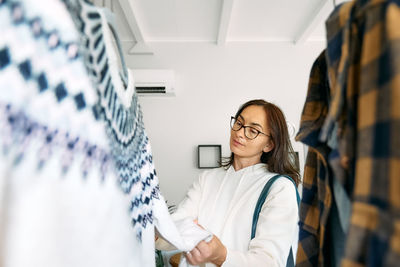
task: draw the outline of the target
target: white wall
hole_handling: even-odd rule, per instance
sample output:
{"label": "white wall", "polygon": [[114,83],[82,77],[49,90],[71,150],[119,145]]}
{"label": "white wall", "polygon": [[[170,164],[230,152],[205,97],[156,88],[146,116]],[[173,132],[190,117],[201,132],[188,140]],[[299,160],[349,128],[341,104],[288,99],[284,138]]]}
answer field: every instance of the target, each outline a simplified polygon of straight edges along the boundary
{"label": "white wall", "polygon": [[[176,204],[181,201],[189,187],[201,171],[197,167],[197,144],[222,144],[222,156],[229,156],[229,124],[230,116],[235,114],[239,106],[250,99],[261,98],[274,103],[281,107],[288,120],[295,124],[297,131],[306,94],[309,74],[312,63],[326,45],[321,42],[311,42],[298,46],[288,43],[229,43],[224,46],[205,43],[153,43],[151,46],[155,54],[151,56],[126,56],[128,68],[161,69],[174,69],[176,74],[176,97],[142,97],[140,101],[143,111],[145,124],[151,143],[161,189],[169,204]],[[303,164],[303,147],[301,143],[293,142],[294,149],[299,152]],[[124,43],[126,51],[130,47],[128,43]]]}

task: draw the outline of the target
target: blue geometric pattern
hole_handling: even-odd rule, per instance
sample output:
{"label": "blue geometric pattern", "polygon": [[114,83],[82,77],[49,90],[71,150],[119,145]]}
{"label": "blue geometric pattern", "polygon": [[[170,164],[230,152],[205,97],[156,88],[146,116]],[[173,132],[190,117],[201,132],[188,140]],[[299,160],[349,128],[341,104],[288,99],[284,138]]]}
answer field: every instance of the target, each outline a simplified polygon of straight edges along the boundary
{"label": "blue geometric pattern", "polygon": [[55,89],[55,93],[58,101],[61,102],[67,95],[67,91],[63,83],[61,83],[57,85]]}
{"label": "blue geometric pattern", "polygon": [[[21,63],[15,63],[19,70],[22,77],[27,81],[33,79],[36,81],[39,93],[41,93],[49,89],[49,86],[46,75],[45,73],[36,74],[32,68],[30,60],[26,60]],[[74,95],[72,94],[70,95],[64,83],[58,83],[54,88],[55,97],[59,102],[63,101],[66,97],[71,97],[74,101],[78,110],[82,110],[86,107],[86,103],[85,98],[83,91],[84,90],[82,87],[82,92]],[[12,65],[11,62],[11,56],[9,53],[8,47],[0,50],[0,64],[2,67],[0,70],[7,67]]]}
{"label": "blue geometric pattern", "polygon": [[74,97],[76,105],[78,110],[80,110],[84,108],[85,108],[86,105],[83,94],[81,93],[80,93],[75,96]]}
{"label": "blue geometric pattern", "polygon": [[[124,105],[117,92],[110,72],[99,9],[88,3],[75,0],[64,1],[81,35],[81,42],[64,39],[64,32],[54,28],[48,29],[40,16],[28,17],[25,9],[30,1],[0,0],[0,13],[9,15],[8,27],[17,34],[24,33],[32,44],[39,47],[52,59],[57,55],[64,63],[73,69],[76,64],[84,61],[95,90],[90,92],[93,88],[78,88],[74,85],[80,85],[79,81],[75,83],[68,79],[68,73],[55,79],[56,68],[53,74],[43,69],[31,56],[21,57],[21,51],[15,50],[7,41],[0,44],[0,76],[7,71],[12,70],[20,85],[35,89],[34,100],[48,101],[48,96],[53,97],[52,108],[63,111],[73,101],[75,117],[87,110],[93,115],[93,123],[104,125],[108,138],[109,150],[100,149],[96,144],[65,131],[38,122],[17,105],[0,100],[1,124],[8,130],[5,138],[1,137],[0,144],[5,152],[12,146],[21,148],[21,152],[15,162],[19,164],[24,158],[23,147],[32,139],[40,136],[39,142],[44,145],[38,158],[38,169],[42,168],[51,155],[51,151],[57,148],[71,156],[61,160],[63,172],[67,172],[74,159],[73,155],[84,155],[82,166],[82,177],[86,177],[93,166],[101,166],[102,171],[108,169],[109,162],[112,162],[122,191],[130,196],[131,201],[127,207],[131,216],[131,223],[138,238],[141,239],[142,229],[153,223],[153,198],[159,199],[159,186],[152,159],[150,144],[144,129],[142,114],[138,101],[137,95],[134,95],[128,107]],[[88,97],[88,93],[97,97],[96,99]],[[12,140],[8,144],[5,140]]]}
{"label": "blue geometric pattern", "polygon": [[[42,168],[51,157],[50,151],[57,150],[70,157],[61,160],[63,173],[67,172],[76,157],[82,159],[82,176],[86,177],[94,166],[100,166],[104,178],[111,166],[112,158],[108,151],[104,150],[89,141],[56,128],[52,128],[31,118],[22,108],[17,107],[11,102],[5,102],[1,98],[0,105],[0,125],[1,133],[0,144],[2,153],[7,153],[12,149],[19,150],[13,164],[18,165],[23,161],[25,152],[31,143],[42,144],[40,151],[37,151],[38,169]],[[69,98],[75,102],[77,112],[84,110],[87,106],[84,91],[91,88],[81,88],[81,92],[70,93],[66,85],[67,80],[56,83],[49,81],[48,77],[49,73],[44,72],[39,64],[33,64],[33,59],[27,56],[21,60],[21,51],[12,46],[12,40],[6,40],[0,48],[0,76],[5,75],[6,71],[20,74],[20,76],[3,77],[3,81],[11,80],[9,91],[15,90],[14,94],[18,94],[18,90],[24,91],[24,88],[13,88],[12,86],[22,85],[28,89],[31,83],[37,86],[37,94],[31,99],[44,97],[44,92],[51,90],[54,94],[55,99],[59,102]],[[0,4],[0,11],[4,14],[9,14],[9,22],[5,25],[1,25],[2,29],[14,31],[16,37],[21,31],[26,35],[25,28],[30,31],[31,36],[28,36],[32,46],[37,47],[47,47],[49,56],[52,52],[59,53],[58,62],[63,60],[73,70],[73,65],[80,56],[78,52],[79,42],[64,41],[55,30],[48,31],[43,28],[41,18],[37,17],[31,19],[26,16],[25,2],[2,0]],[[14,84],[19,79],[24,83]],[[53,59],[56,57],[48,57]]]}
{"label": "blue geometric pattern", "polygon": [[39,92],[42,92],[46,90],[47,88],[48,90],[48,83],[46,77],[47,76],[43,73],[42,73],[37,77],[37,81]]}
{"label": "blue geometric pattern", "polygon": [[[12,14],[16,29],[24,25],[28,25],[31,32],[34,37],[36,42],[44,41],[48,46],[49,50],[53,50],[60,48],[64,51],[67,58],[72,62],[81,57],[78,52],[79,43],[64,42],[60,37],[56,31],[47,31],[41,27],[42,23],[40,18],[29,19],[24,16],[24,11],[22,3],[14,1],[2,1],[0,7],[3,8],[9,8],[11,16]],[[39,94],[49,89],[49,84],[45,73],[41,72],[40,74],[35,72],[35,71],[29,58],[21,62],[15,61],[12,57],[11,50],[7,47],[2,47],[0,50],[0,70],[4,69],[4,68],[13,66],[17,67],[21,75],[27,82],[33,79],[37,82]],[[71,97],[75,103],[78,110],[83,110],[86,106],[85,96],[83,92],[86,88],[82,88],[82,91],[77,94],[69,94],[69,93],[63,82],[54,85],[53,89],[56,98],[59,102],[63,101],[66,97]]]}
{"label": "blue geometric pattern", "polygon": [[4,68],[5,67],[10,63],[10,59],[9,50],[6,48],[4,48],[0,50],[0,69]]}
{"label": "blue geometric pattern", "polygon": [[0,103],[0,126],[2,130],[3,139],[5,136],[10,139],[9,142],[2,142],[2,150],[4,154],[11,149],[16,147],[19,151],[14,160],[14,165],[21,163],[24,158],[24,153],[31,143],[40,144],[41,149],[35,152],[38,156],[38,161],[37,168],[41,169],[44,165],[51,157],[52,153],[44,153],[44,151],[57,151],[64,155],[70,155],[72,156],[62,160],[62,173],[66,174],[76,157],[82,161],[81,168],[82,177],[86,177],[93,167],[97,167],[102,170],[101,180],[103,181],[108,171],[112,169],[112,157],[109,152],[104,150],[87,140],[83,140],[77,136],[73,136],[68,132],[61,131],[57,129],[50,129],[48,126],[38,123],[30,118],[23,112],[13,107],[12,105]]}
{"label": "blue geometric pattern", "polygon": [[30,61],[28,60],[25,61],[19,64],[19,69],[21,73],[25,80],[29,80],[31,76],[32,73]]}
{"label": "blue geometric pattern", "polygon": [[[119,182],[121,187],[124,192],[132,197],[130,208],[132,219],[132,224],[136,232],[139,239],[141,239],[142,228],[146,228],[149,223],[153,224],[153,198],[159,198],[159,190],[158,181],[153,163],[149,141],[144,129],[142,114],[137,95],[134,93],[129,109],[124,106],[114,86],[113,81],[116,78],[111,75],[109,63],[106,56],[107,50],[103,35],[103,28],[101,15],[96,7],[89,3],[81,2],[81,8],[80,13],[75,13],[76,17],[74,21],[77,22],[77,27],[82,30],[82,35],[87,39],[86,43],[87,53],[86,64],[93,81],[94,81],[100,96],[97,109],[102,119],[106,121],[107,127],[107,132],[110,140],[111,148],[119,178]],[[125,92],[125,87],[119,89]],[[80,10],[76,8],[73,10]]]}

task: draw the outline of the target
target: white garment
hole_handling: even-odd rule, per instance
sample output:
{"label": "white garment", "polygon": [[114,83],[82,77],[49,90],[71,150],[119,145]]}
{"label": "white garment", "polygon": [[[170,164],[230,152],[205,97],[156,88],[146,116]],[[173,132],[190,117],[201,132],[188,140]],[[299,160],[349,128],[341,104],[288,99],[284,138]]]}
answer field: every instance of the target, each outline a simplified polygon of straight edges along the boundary
{"label": "white garment", "polygon": [[[0,98],[0,266],[8,267],[29,266],[75,267],[86,266],[106,267],[111,266],[150,267],[155,265],[154,242],[154,227],[176,247],[189,250],[199,241],[209,236],[209,233],[200,229],[196,238],[187,240],[175,226],[170,216],[164,199],[159,192],[149,143],[141,121],[141,112],[137,102],[137,96],[132,97],[134,85],[130,83],[126,91],[119,90],[112,84],[103,92],[113,93],[111,100],[104,104],[103,111],[111,116],[105,118],[96,113],[102,92],[92,87],[79,48],[79,36],[72,19],[61,0],[9,0],[0,2],[0,28],[4,37],[0,39]],[[126,157],[129,164],[117,164],[113,159],[116,154],[121,158]],[[136,137],[136,147],[132,148],[122,142],[130,143],[129,134]],[[109,133],[118,134],[118,140],[110,141]],[[140,166],[133,164],[129,157],[141,160]],[[118,102],[127,105],[126,101],[131,101],[129,112]],[[122,123],[123,129],[119,132],[115,123]],[[101,18],[98,13],[92,12],[89,16]],[[120,154],[114,151],[124,146]],[[141,241],[136,238],[139,229]],[[122,97],[131,98],[120,101]]]}
{"label": "white garment", "polygon": [[[203,172],[189,190],[186,197],[172,216],[176,220],[188,217],[192,219],[198,219],[199,224],[218,237],[227,249],[227,258],[222,266],[229,267],[238,266],[242,267],[273,266],[285,266],[290,248],[297,241],[296,237],[298,232],[298,208],[295,188],[292,182],[284,178],[276,180],[272,186],[260,213],[255,238],[250,241],[253,214],[257,200],[265,184],[275,173],[268,172],[265,164],[261,163],[236,171],[232,166],[227,170],[220,168]],[[212,263],[204,266],[214,266]]]}
{"label": "white garment", "polygon": [[[171,229],[165,229],[163,233],[157,232],[158,236],[162,236],[164,238],[160,238],[160,242],[157,242],[157,248],[160,250],[169,250],[171,247],[171,242],[178,251],[188,252],[194,249],[198,243],[203,240],[207,242],[211,241],[213,235],[203,229],[193,222],[191,218],[187,217],[187,218],[180,220],[175,221],[174,223],[179,234],[174,234],[175,227],[168,227]],[[187,261],[185,257],[181,257],[179,265],[181,267],[192,267]],[[159,224],[154,224],[159,231],[159,227],[165,225],[165,220]],[[168,239],[168,242],[164,241]],[[164,235],[167,234],[167,236]]]}
{"label": "white garment", "polygon": [[0,101],[0,266],[10,267],[25,266],[52,266],[56,267],[83,266],[154,266],[154,227],[148,227],[143,233],[143,242],[139,244],[130,223],[131,217],[128,211],[130,198],[119,189],[118,178],[111,161],[110,148],[103,121],[95,120],[91,108],[97,101],[97,95],[89,79],[79,54],[78,33],[63,3],[57,0],[25,1],[2,1],[0,8],[0,27],[5,38],[0,38],[0,86],[2,92]]}

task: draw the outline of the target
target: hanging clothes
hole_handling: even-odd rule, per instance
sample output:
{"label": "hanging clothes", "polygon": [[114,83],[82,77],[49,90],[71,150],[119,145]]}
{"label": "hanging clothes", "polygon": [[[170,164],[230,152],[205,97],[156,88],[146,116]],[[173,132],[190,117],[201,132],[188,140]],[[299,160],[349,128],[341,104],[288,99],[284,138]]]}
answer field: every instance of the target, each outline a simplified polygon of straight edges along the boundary
{"label": "hanging clothes", "polygon": [[338,149],[336,137],[338,129],[337,124],[333,129],[333,133],[328,140],[321,140],[323,126],[329,111],[332,91],[329,85],[326,60],[326,53],[324,50],[317,58],[312,67],[305,106],[304,105],[301,121],[300,130],[296,137],[296,141],[300,141],[309,146],[303,180],[303,196],[300,208],[300,225],[299,246],[297,258],[297,266],[339,266],[344,250],[345,237],[348,230],[350,211],[350,200],[344,186],[338,178],[343,176],[343,168],[339,165]]}
{"label": "hanging clothes", "polygon": [[128,75],[128,85],[124,86],[117,67],[109,64],[110,55],[113,50],[107,20],[103,11],[92,4],[80,1],[80,15],[82,35],[86,40],[86,62],[90,74],[99,93],[99,101],[96,107],[97,116],[106,122],[106,130],[119,177],[120,185],[123,191],[131,197],[130,211],[132,218],[132,224],[140,240],[142,230],[152,223],[153,218],[152,209],[154,198],[159,198],[159,188],[151,153],[151,148],[144,127],[141,110],[137,97],[134,93],[134,83],[132,79],[132,75]]}
{"label": "hanging clothes", "polygon": [[[154,251],[143,251],[143,247],[134,237],[129,221],[129,215],[126,211],[129,201],[119,188],[111,152],[103,121],[93,119],[93,108],[97,102],[97,95],[87,74],[81,57],[79,35],[64,5],[60,1],[44,0],[39,3],[35,1],[0,1],[0,25],[2,36],[0,40],[0,130],[0,179],[2,185],[0,195],[0,255],[0,266],[152,266],[154,259]],[[153,233],[149,230],[147,240],[151,240]]]}
{"label": "hanging clothes", "polygon": [[313,65],[311,71],[306,101],[303,109],[299,131],[296,137],[296,141],[300,141],[308,146],[308,151],[304,170],[302,198],[300,206],[299,241],[296,262],[296,266],[324,266],[324,251],[326,226],[332,203],[332,191],[329,185],[329,180],[330,170],[328,164],[328,159],[331,149],[327,144],[319,141],[320,133],[329,109],[330,95],[330,90],[328,82],[326,61],[325,58],[325,51],[323,51],[316,60]]}
{"label": "hanging clothes", "polygon": [[[326,52],[326,63],[317,63],[324,61],[322,54],[313,66],[306,103],[303,110],[301,126],[297,139],[309,145],[311,150],[307,158],[304,177],[304,187],[302,204],[300,208],[300,240],[297,258],[298,266],[348,266],[397,266],[400,261],[400,216],[400,159],[400,143],[396,140],[400,133],[399,113],[400,87],[397,78],[400,71],[400,32],[398,26],[400,22],[400,3],[396,1],[354,1],[340,6],[332,13],[327,21],[328,46]],[[327,89],[326,74],[327,69],[330,90]],[[315,149],[316,145],[323,146],[327,150]]]}
{"label": "hanging clothes", "polygon": [[324,127],[325,136],[331,134],[334,123],[343,128],[338,136],[338,145],[342,168],[346,170],[349,185],[354,184],[351,220],[342,266],[397,266],[400,261],[400,144],[398,140],[400,133],[400,86],[398,79],[400,72],[400,1],[374,1],[355,1],[344,4],[333,12],[327,21],[327,36],[328,40],[327,57],[330,82],[334,90],[331,106]]}
{"label": "hanging clothes", "polygon": [[[210,233],[192,225],[182,224],[177,228],[171,219],[164,199],[159,191],[158,180],[152,158],[150,143],[144,128],[142,114],[137,95],[134,89],[134,82],[132,72],[128,69],[127,86],[124,85],[121,74],[118,70],[118,56],[113,48],[112,37],[113,35],[119,45],[118,36],[113,34],[110,28],[110,23],[104,9],[99,8],[86,1],[68,1],[68,6],[85,43],[85,62],[91,77],[97,88],[99,99],[96,115],[106,121],[108,137],[112,147],[113,156],[116,163],[121,189],[131,197],[130,211],[132,218],[131,223],[139,239],[141,239],[141,233],[148,227],[152,228],[156,226],[160,234],[179,249],[185,251],[190,251],[199,241],[210,237]],[[187,234],[183,232],[187,227],[196,229],[194,234]]]}
{"label": "hanging clothes", "polygon": [[[111,52],[103,38],[109,34],[106,28],[100,29],[104,34],[98,34],[98,30],[106,23],[102,12],[88,12],[87,16],[98,21],[100,26],[89,29],[100,36],[94,43],[76,30],[79,24],[84,31],[86,23],[75,14],[85,11],[78,1],[72,1],[44,0],[39,2],[26,0],[0,1],[0,24],[4,38],[0,38],[0,86],[3,90],[0,96],[0,243],[0,266],[154,266],[154,224],[162,235],[179,249],[189,251],[201,240],[210,238],[210,234],[197,226],[191,221],[182,223],[183,228],[177,228],[170,217],[165,201],[160,193],[151,154],[151,149],[142,121],[142,115],[132,80],[123,88],[118,71],[113,71],[107,63]],[[104,48],[104,54],[90,53],[90,44],[97,48],[101,44]],[[181,230],[191,228],[189,235]],[[82,49],[82,40],[89,46]],[[90,68],[91,76],[86,73]]]}

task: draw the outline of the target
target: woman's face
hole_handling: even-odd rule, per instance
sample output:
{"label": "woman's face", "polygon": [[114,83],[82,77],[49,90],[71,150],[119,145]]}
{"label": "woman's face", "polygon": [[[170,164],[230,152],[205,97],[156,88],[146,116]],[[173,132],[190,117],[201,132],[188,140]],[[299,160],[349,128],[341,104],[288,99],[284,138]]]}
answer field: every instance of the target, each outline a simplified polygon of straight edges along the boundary
{"label": "woman's face", "polygon": [[[245,108],[242,112],[237,119],[243,126],[250,126],[255,129],[261,132],[267,134],[265,135],[260,133],[255,139],[251,140],[245,136],[243,127],[237,131],[231,130],[230,144],[230,148],[234,155],[243,158],[254,158],[259,160],[263,152],[267,152],[273,149],[273,144],[269,137],[270,133],[268,126],[266,113],[263,106],[259,106],[253,105]],[[248,132],[253,129],[247,129]]]}

